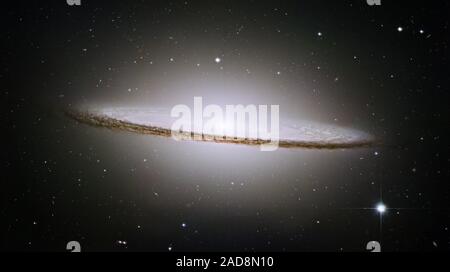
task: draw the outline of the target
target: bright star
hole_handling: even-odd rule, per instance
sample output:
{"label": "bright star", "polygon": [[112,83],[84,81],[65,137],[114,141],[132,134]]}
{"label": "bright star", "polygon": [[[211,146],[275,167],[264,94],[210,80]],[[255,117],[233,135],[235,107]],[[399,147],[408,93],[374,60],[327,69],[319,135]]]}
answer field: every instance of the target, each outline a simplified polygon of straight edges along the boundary
{"label": "bright star", "polygon": [[381,203],[376,206],[376,210],[381,214],[385,212],[386,210],[386,206],[382,203]]}
{"label": "bright star", "polygon": [[217,57],[216,56],[215,61],[216,63],[220,63],[221,62],[221,58]]}

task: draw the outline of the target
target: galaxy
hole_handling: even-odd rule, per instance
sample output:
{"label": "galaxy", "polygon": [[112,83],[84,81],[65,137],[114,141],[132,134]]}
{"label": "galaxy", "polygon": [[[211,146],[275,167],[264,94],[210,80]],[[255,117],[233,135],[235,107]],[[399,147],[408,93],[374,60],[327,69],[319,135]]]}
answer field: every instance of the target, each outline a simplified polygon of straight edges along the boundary
{"label": "galaxy", "polygon": [[[68,112],[67,114],[76,120],[95,126],[127,131],[143,134],[171,137],[172,131],[170,125],[174,122],[170,116],[168,110],[162,109],[130,108],[105,108],[107,109]],[[312,122],[300,122],[294,123],[291,121],[283,125],[281,129],[281,139],[279,139],[279,146],[289,148],[322,148],[326,149],[347,148],[369,146],[374,143],[373,137],[358,131],[311,123]],[[263,142],[269,142],[269,140],[254,138],[240,138],[235,135],[232,139],[227,139],[224,134],[216,135],[207,135],[191,131],[181,131],[182,134],[187,134],[190,140],[195,138],[196,134],[201,134],[200,141],[207,141],[210,137],[212,142],[225,143],[231,143],[247,145],[257,145]],[[220,136],[219,138],[211,136]]]}
{"label": "galaxy", "polygon": [[[7,1],[2,8],[2,49],[0,70],[3,140],[6,151],[2,152],[1,229],[0,247],[2,251],[55,251],[59,252],[124,251],[161,252],[165,254],[192,252],[235,252],[240,254],[282,252],[351,252],[446,251],[450,249],[450,158],[448,125],[450,120],[449,39],[449,1],[336,1],[314,0],[278,1],[149,1],[141,0],[119,1],[37,1]],[[228,123],[207,119],[207,105],[225,112],[228,105],[254,105],[260,121],[253,128],[251,114],[243,122],[249,134],[227,134]],[[195,100],[202,97],[201,131],[195,126],[174,130],[173,109],[182,104],[193,111],[188,120],[197,121]],[[276,139],[263,136],[266,131],[276,132]],[[261,104],[272,110],[261,116]],[[265,150],[259,147],[274,143],[276,148]],[[213,124],[217,130],[205,131],[206,124]],[[173,133],[179,133],[186,138],[174,139]]]}

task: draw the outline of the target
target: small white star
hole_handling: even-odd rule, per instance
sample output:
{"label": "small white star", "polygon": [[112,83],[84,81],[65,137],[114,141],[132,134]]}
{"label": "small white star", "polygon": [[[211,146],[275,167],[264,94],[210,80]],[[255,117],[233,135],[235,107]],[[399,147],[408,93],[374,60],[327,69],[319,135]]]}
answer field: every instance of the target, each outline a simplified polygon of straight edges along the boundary
{"label": "small white star", "polygon": [[322,32],[318,32],[317,34],[320,38],[322,36]]}
{"label": "small white star", "polygon": [[221,58],[220,57],[216,57],[215,60],[216,63],[220,63],[221,62]]}
{"label": "small white star", "polygon": [[187,224],[186,223],[182,223],[181,226],[182,228],[186,228],[187,226]]}
{"label": "small white star", "polygon": [[399,26],[397,29],[398,32],[402,32],[403,31],[403,27]]}

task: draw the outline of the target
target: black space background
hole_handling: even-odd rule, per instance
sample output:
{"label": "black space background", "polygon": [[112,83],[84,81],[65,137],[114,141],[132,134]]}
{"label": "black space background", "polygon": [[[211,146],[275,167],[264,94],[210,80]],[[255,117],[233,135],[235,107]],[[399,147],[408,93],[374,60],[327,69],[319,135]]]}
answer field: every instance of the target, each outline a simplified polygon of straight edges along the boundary
{"label": "black space background", "polygon": [[[97,96],[85,89],[82,82],[97,78],[98,67],[110,65],[116,52],[135,52],[137,57],[141,52],[135,44],[142,44],[141,51],[152,50],[146,39],[151,35],[165,40],[168,32],[173,31],[187,35],[201,36],[206,28],[213,36],[211,47],[218,46],[224,41],[232,47],[235,39],[248,40],[246,50],[256,45],[251,42],[254,37],[266,37],[267,43],[279,42],[288,44],[303,39],[312,48],[333,62],[343,59],[352,62],[351,56],[343,57],[340,52],[344,48],[362,60],[352,71],[348,63],[341,63],[347,77],[354,76],[355,91],[371,105],[367,113],[375,112],[378,121],[373,122],[374,130],[382,132],[387,146],[378,162],[379,173],[371,173],[383,180],[383,199],[393,207],[415,207],[403,212],[408,216],[384,218],[383,248],[390,251],[415,250],[448,250],[450,246],[450,209],[449,106],[450,98],[448,49],[449,27],[449,1],[383,1],[381,7],[370,7],[363,1],[189,1],[188,6],[182,1],[84,1],[81,7],[68,7],[64,1],[8,1],[2,4],[0,70],[3,143],[1,185],[1,249],[6,250],[63,250],[68,240],[80,240],[86,250],[136,250],[167,251],[169,245],[180,251],[220,250],[293,251],[311,250],[316,251],[363,250],[364,242],[372,239],[370,227],[353,223],[322,226],[305,226],[300,237],[273,230],[262,221],[258,223],[263,231],[256,236],[245,236],[255,224],[253,217],[243,217],[238,228],[231,223],[227,237],[215,231],[216,227],[230,224],[232,218],[226,217],[211,222],[203,218],[194,219],[200,231],[180,233],[179,223],[184,221],[183,209],[174,210],[141,209],[142,204],[131,195],[121,194],[120,182],[111,181],[115,186],[89,185],[100,178],[90,163],[93,159],[78,154],[89,154],[88,148],[75,145],[70,133],[76,126],[73,121],[62,118],[61,109],[84,100],[85,95]],[[144,230],[136,230],[143,217],[148,218],[164,212],[168,231],[162,236],[148,224]],[[351,222],[359,213],[335,213],[324,208],[320,213],[332,221]],[[247,30],[238,39],[226,29],[245,24]],[[292,56],[304,54],[307,62],[314,66],[314,56],[292,49]],[[338,227],[345,237],[333,237],[333,227]],[[96,219],[106,211],[112,217],[110,221]],[[315,34],[323,31],[327,42],[321,42]],[[66,183],[61,180],[76,180],[82,174],[82,182]],[[368,228],[360,235],[352,235],[353,230]],[[127,247],[118,244],[119,239],[127,241]],[[175,24],[180,20],[187,23],[182,26]],[[90,29],[95,29],[95,40],[91,35]],[[400,33],[396,30],[399,25],[405,29]],[[279,27],[286,35],[276,34]],[[346,180],[344,175],[336,180]]]}

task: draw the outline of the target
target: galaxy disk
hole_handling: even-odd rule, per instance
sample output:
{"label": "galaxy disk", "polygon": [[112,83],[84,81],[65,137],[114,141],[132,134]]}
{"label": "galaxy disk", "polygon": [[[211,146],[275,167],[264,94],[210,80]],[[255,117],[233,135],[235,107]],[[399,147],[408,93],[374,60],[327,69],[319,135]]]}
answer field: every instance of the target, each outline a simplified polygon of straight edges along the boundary
{"label": "galaxy disk", "polygon": [[[171,137],[173,132],[171,128],[174,119],[170,114],[170,110],[162,108],[118,107],[106,107],[104,108],[94,108],[79,110],[71,110],[66,112],[68,116],[80,122],[94,126],[154,136]],[[364,147],[374,144],[374,137],[367,133],[354,129],[324,124],[316,122],[301,120],[280,120],[279,135],[279,147],[290,148],[331,149]],[[186,130],[181,132],[190,140],[233,144],[250,145],[254,146],[264,144],[269,142],[269,140],[259,138],[241,137],[226,137],[227,135],[209,135],[191,130]]]}

